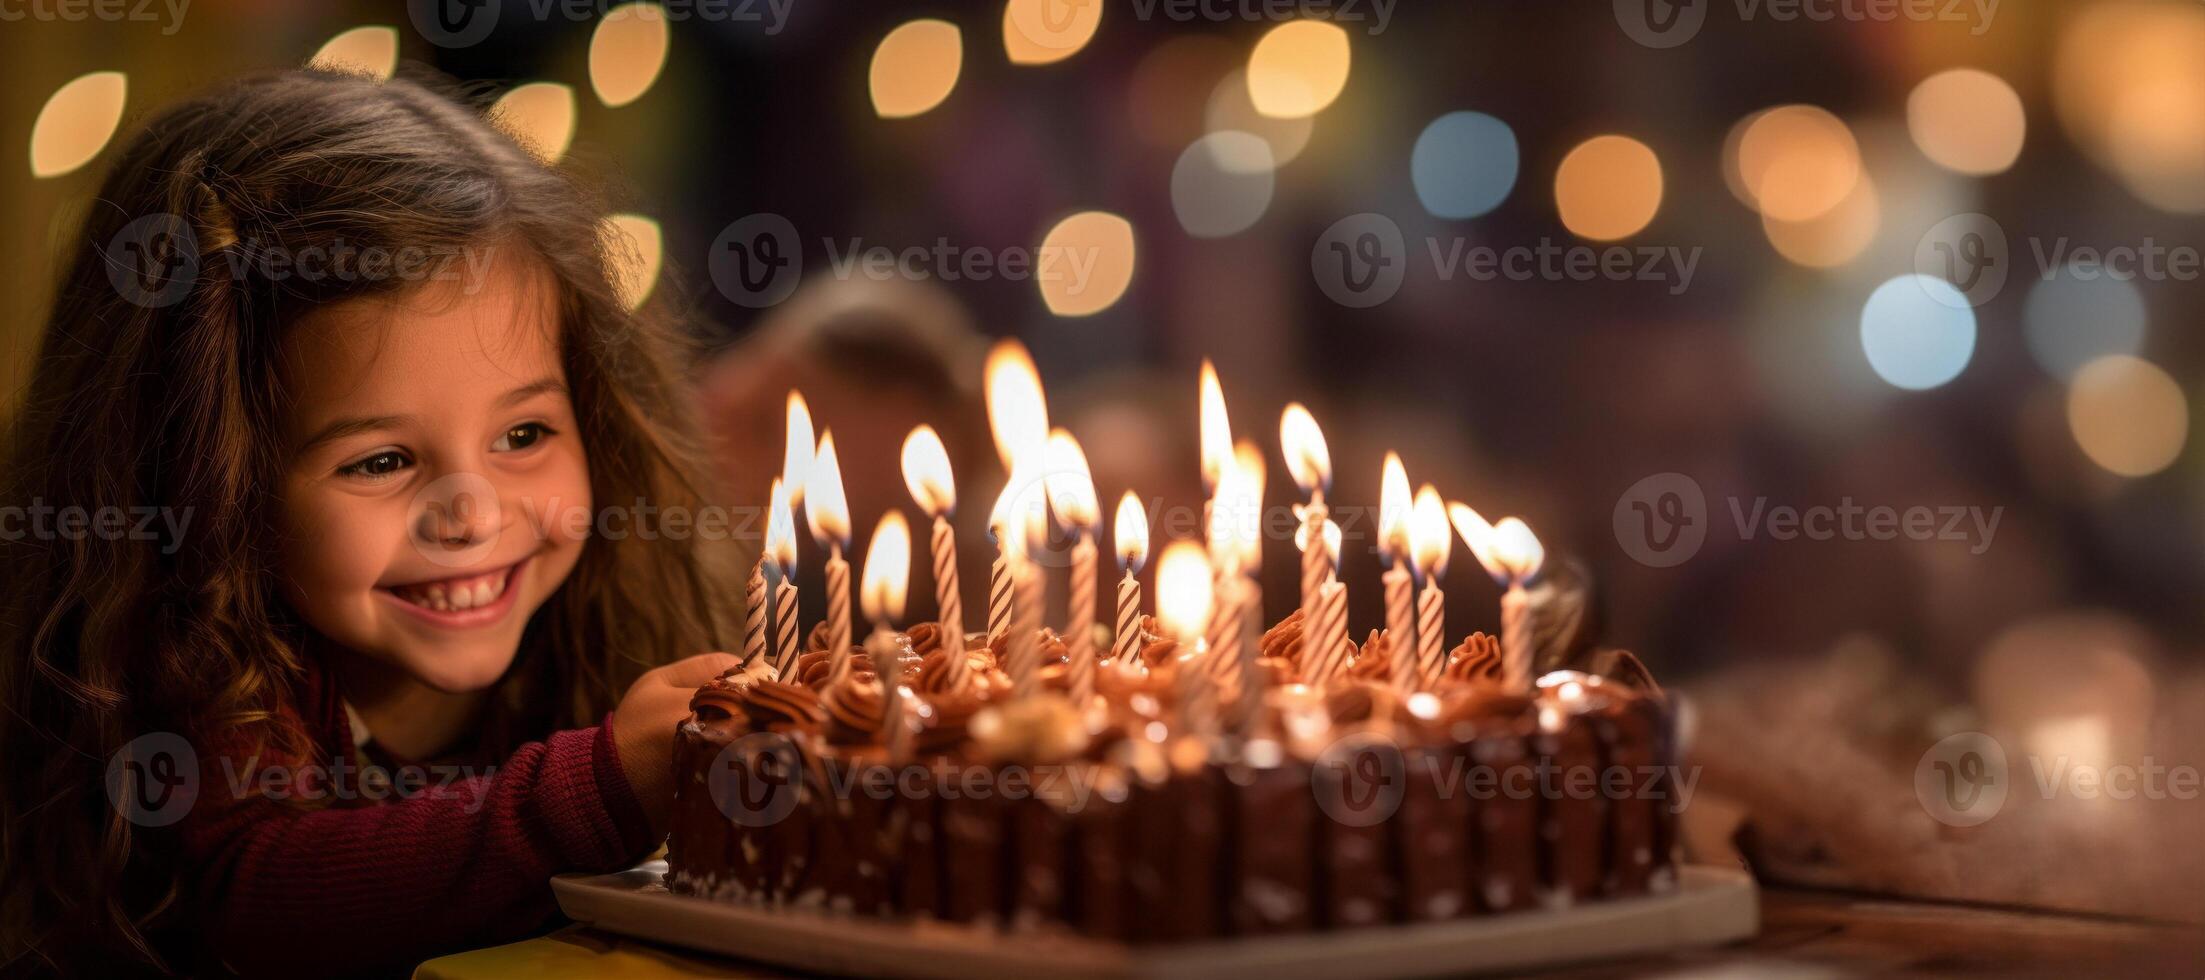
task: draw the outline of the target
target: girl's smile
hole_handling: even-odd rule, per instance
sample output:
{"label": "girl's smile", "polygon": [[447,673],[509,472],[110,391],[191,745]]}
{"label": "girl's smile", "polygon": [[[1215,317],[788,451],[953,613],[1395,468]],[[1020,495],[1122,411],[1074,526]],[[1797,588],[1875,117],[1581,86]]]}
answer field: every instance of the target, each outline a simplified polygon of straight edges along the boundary
{"label": "girl's smile", "polygon": [[467,574],[429,581],[377,587],[377,592],[426,622],[439,627],[454,629],[470,629],[498,622],[514,607],[514,596],[521,594],[516,587],[524,574],[531,557],[485,572]]}

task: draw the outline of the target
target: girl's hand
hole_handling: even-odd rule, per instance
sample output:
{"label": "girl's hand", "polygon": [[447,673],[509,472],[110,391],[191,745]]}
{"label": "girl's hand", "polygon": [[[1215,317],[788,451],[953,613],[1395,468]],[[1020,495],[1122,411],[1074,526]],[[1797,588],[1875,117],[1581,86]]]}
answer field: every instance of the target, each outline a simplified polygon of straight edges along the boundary
{"label": "girl's hand", "polygon": [[636,680],[611,714],[614,744],[623,771],[656,830],[663,830],[671,804],[671,761],[676,726],[688,715],[690,701],[697,688],[742,662],[738,656],[722,652],[700,654],[648,671]]}

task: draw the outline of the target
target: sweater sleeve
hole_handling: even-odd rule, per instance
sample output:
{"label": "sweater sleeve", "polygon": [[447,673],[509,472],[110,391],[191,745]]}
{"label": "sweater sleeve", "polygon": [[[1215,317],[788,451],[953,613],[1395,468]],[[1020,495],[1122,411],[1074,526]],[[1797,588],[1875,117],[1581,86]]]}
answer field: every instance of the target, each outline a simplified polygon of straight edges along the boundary
{"label": "sweater sleeve", "polygon": [[213,951],[231,968],[247,975],[291,973],[310,962],[350,971],[405,966],[464,944],[483,945],[514,940],[543,925],[556,906],[547,880],[557,872],[618,870],[632,864],[654,846],[649,822],[614,754],[610,716],[599,727],[559,732],[523,746],[494,771],[431,770],[421,786],[398,786],[385,803],[307,809],[265,796],[234,763],[208,775],[195,808],[178,826],[183,859]]}

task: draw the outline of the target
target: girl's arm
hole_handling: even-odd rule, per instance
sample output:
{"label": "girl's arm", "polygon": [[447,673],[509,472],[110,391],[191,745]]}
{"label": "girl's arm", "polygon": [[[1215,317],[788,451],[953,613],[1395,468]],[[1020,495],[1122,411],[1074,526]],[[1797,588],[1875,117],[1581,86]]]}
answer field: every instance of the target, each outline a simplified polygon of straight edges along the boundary
{"label": "girl's arm", "polygon": [[[599,727],[560,732],[522,747],[493,772],[433,773],[415,795],[380,805],[305,810],[265,796],[259,783],[237,783],[253,775],[237,763],[208,765],[195,810],[179,825],[185,860],[214,950],[232,968],[248,974],[317,972],[409,964],[458,946],[511,940],[543,925],[555,907],[547,881],[558,872],[619,870],[645,855],[657,842],[652,822],[619,762],[610,715]],[[356,790],[361,782],[356,771],[344,781]]]}

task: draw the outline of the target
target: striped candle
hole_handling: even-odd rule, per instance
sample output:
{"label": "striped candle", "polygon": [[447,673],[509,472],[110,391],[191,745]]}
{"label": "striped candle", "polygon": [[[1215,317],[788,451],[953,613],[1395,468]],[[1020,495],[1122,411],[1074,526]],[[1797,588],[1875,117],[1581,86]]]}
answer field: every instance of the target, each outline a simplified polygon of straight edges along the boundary
{"label": "striped candle", "polygon": [[966,657],[960,586],[957,569],[954,532],[949,522],[943,516],[936,516],[933,522],[931,543],[933,559],[935,590],[938,603],[942,645],[945,654],[944,671],[946,690],[958,690],[964,687],[969,677],[969,665]]}
{"label": "striped candle", "polygon": [[1302,654],[1303,676],[1310,684],[1326,684],[1347,667],[1349,646],[1346,627],[1346,598],[1344,582],[1327,582],[1318,592],[1317,612],[1314,618],[1305,619]]}
{"label": "striped candle", "polygon": [[1068,668],[1069,690],[1075,704],[1085,706],[1094,693],[1095,662],[1094,633],[1097,590],[1097,550],[1092,533],[1083,528],[1072,550],[1067,644],[1069,661]]}
{"label": "striped candle", "polygon": [[1314,618],[1318,592],[1324,584],[1333,579],[1333,560],[1325,531],[1328,514],[1321,489],[1312,493],[1311,501],[1304,510],[1302,566],[1300,604],[1305,613],[1305,620]]}
{"label": "striped candle", "polygon": [[775,609],[774,622],[776,637],[774,665],[777,679],[785,682],[794,681],[799,649],[799,619],[798,590],[791,580],[788,571],[784,569],[775,588]]}
{"label": "striped candle", "polygon": [[747,666],[760,661],[766,654],[768,644],[767,629],[767,594],[765,580],[765,560],[762,554],[750,571],[746,582],[743,663]]}
{"label": "striped candle", "polygon": [[1127,568],[1119,584],[1113,654],[1118,667],[1123,670],[1131,670],[1139,657],[1142,645],[1140,626],[1140,586],[1131,568]]}
{"label": "striped candle", "polygon": [[825,567],[828,598],[827,622],[828,628],[827,642],[831,665],[829,684],[844,680],[851,668],[851,627],[849,593],[850,569],[839,544],[830,545],[830,554]]}
{"label": "striped candle", "polygon": [[1229,689],[1237,684],[1242,633],[1246,607],[1242,598],[1245,582],[1237,572],[1228,570],[1214,581],[1214,597],[1205,642],[1207,658],[1203,665],[1211,674],[1221,688]]}
{"label": "striped candle", "polygon": [[1006,558],[1000,553],[991,565],[988,618],[988,637],[991,645],[1002,639],[1009,627],[1013,611],[1014,586]]}
{"label": "striped candle", "polygon": [[1008,577],[1012,582],[1014,596],[1007,629],[1006,665],[1013,681],[1013,694],[1019,697],[1031,697],[1040,691],[1040,639],[1043,593],[1043,578],[1040,568],[1031,561],[1021,559],[1009,570]]}
{"label": "striped candle", "polygon": [[1418,597],[1418,680],[1421,687],[1426,690],[1438,687],[1445,666],[1444,634],[1444,596],[1434,576]]}
{"label": "striped candle", "polygon": [[1412,687],[1415,674],[1416,638],[1414,605],[1413,578],[1403,561],[1397,558],[1391,569],[1382,576],[1385,594],[1387,632],[1391,656],[1391,679],[1400,690],[1407,691]]}

